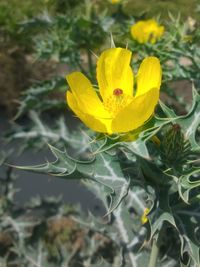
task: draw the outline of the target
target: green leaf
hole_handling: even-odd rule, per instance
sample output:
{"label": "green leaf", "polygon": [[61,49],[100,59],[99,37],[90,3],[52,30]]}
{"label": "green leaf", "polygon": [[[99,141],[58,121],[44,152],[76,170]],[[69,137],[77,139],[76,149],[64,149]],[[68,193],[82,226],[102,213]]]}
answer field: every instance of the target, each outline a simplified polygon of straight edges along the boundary
{"label": "green leaf", "polygon": [[124,142],[122,145],[123,148],[127,148],[125,149],[132,153],[136,155],[146,159],[150,159],[150,156],[148,150],[144,141],[140,139],[135,140],[137,141],[131,142]]}
{"label": "green leaf", "polygon": [[200,123],[200,96],[197,91],[193,88],[193,105],[190,111],[187,115],[180,117],[176,120],[176,123],[180,124],[184,132],[186,139],[188,139],[189,140],[193,151],[200,151],[200,147],[197,143],[195,138],[197,129]]}
{"label": "green leaf", "polygon": [[28,111],[34,109],[32,110],[42,111],[47,110],[53,108],[62,108],[65,103],[64,99],[63,101],[56,99],[45,99],[45,95],[46,96],[53,92],[57,91],[61,91],[66,87],[66,83],[63,77],[57,77],[50,80],[43,81],[36,84],[32,86],[22,94],[22,99],[21,99],[19,108],[15,118],[16,119],[23,115]]}
{"label": "green leaf", "polygon": [[169,118],[176,118],[177,116],[173,110],[168,107],[167,107],[160,99],[159,104],[161,108],[167,116]]}
{"label": "green leaf", "polygon": [[152,162],[141,158],[137,161],[140,163],[140,167],[143,175],[147,184],[153,185],[155,187],[159,185],[160,186],[167,186],[172,179],[171,177],[166,175],[161,169]]}
{"label": "green leaf", "polygon": [[55,143],[58,148],[63,148],[66,144],[70,147],[76,150],[75,152],[77,156],[85,151],[86,151],[89,145],[89,139],[87,134],[82,134],[82,130],[70,132],[65,121],[64,117],[61,117],[54,122],[51,119],[51,125],[49,125],[43,121],[35,111],[32,111],[28,114],[31,121],[31,125],[29,127],[25,126],[21,126],[15,123],[10,126],[12,126],[10,131],[6,133],[5,137],[6,141],[10,142],[15,141],[20,142],[20,152],[26,149],[33,149],[33,148],[37,150],[42,149],[46,146],[47,143],[51,143],[53,146]]}
{"label": "green leaf", "polygon": [[189,204],[190,200],[189,199],[189,195],[191,190],[196,188],[200,187],[200,168],[192,168],[179,177],[178,182],[177,180],[178,185],[178,189],[180,197],[184,200],[182,201],[184,201]]}
{"label": "green leaf", "polygon": [[129,245],[132,241],[134,237],[133,231],[132,228],[133,223],[131,221],[130,215],[126,207],[122,201],[121,203],[116,209],[113,213],[115,218],[115,225],[120,235],[120,238],[124,244]]}
{"label": "green leaf", "polygon": [[[61,151],[54,147],[49,145],[52,152],[56,159],[55,161],[42,164],[34,166],[14,166],[20,169],[27,170],[35,172],[44,173],[63,178],[68,179],[91,179],[105,186],[107,190],[107,195],[110,196],[110,204],[108,209],[108,213],[112,212],[120,203],[125,196],[127,195],[130,181],[124,175],[121,169],[120,164],[116,155],[110,155],[106,152],[91,154],[90,160],[80,161],[72,158],[68,155],[66,151]],[[98,150],[98,145],[93,143],[93,149]]]}
{"label": "green leaf", "polygon": [[88,178],[93,175],[93,168],[90,167],[90,162],[91,164],[94,160],[94,156],[91,160],[85,161],[79,161],[70,157],[67,153],[66,151],[62,151],[50,145],[49,146],[49,147],[53,155],[55,156],[56,160],[52,162],[47,162],[43,164],[32,166],[14,166],[20,169],[41,173],[44,173],[63,178],[71,178],[75,179],[77,178],[79,179],[83,177],[84,178]]}
{"label": "green leaf", "polygon": [[124,175],[121,169],[120,164],[117,158],[117,156],[111,156],[105,152],[101,153],[96,154],[95,167],[94,179],[98,182],[102,183],[110,189],[110,192],[111,200],[108,212],[112,212],[120,203],[123,198],[127,195],[130,181]]}
{"label": "green leaf", "polygon": [[155,233],[160,231],[162,227],[164,222],[168,222],[173,226],[176,228],[176,224],[171,208],[169,204],[169,195],[170,197],[169,191],[169,187],[168,186],[158,189],[157,193],[157,197],[153,207],[150,212],[148,216],[151,229],[151,239]]}
{"label": "green leaf", "polygon": [[173,212],[175,215],[175,219],[181,242],[181,254],[183,255],[184,252],[187,252],[190,256],[191,257],[193,262],[198,266],[199,266],[200,262],[200,229],[199,225],[200,217],[200,210],[199,201],[191,205],[178,205],[174,207]]}
{"label": "green leaf", "polygon": [[164,103],[161,103],[161,107],[163,111],[168,118],[170,118],[170,122],[176,123],[180,125],[186,139],[190,141],[191,149],[196,152],[196,151],[200,151],[200,147],[196,141],[196,137],[195,139],[197,129],[200,123],[200,96],[196,90],[197,89],[193,88],[193,102],[191,110],[186,115],[182,116],[176,116],[174,112],[163,104]]}

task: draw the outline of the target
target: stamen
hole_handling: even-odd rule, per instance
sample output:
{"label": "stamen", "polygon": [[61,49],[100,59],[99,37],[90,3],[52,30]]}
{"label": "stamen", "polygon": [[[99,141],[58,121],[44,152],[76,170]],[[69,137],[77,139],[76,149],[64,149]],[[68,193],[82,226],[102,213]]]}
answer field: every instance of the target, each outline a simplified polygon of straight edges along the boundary
{"label": "stamen", "polygon": [[119,88],[117,88],[113,90],[113,95],[118,96],[122,95],[123,94],[123,90]]}
{"label": "stamen", "polygon": [[108,96],[104,101],[104,106],[107,111],[113,116],[116,116],[117,113],[130,103],[133,99],[134,98],[128,95],[124,94],[123,90],[119,88],[115,88],[117,89],[113,90],[113,94]]}

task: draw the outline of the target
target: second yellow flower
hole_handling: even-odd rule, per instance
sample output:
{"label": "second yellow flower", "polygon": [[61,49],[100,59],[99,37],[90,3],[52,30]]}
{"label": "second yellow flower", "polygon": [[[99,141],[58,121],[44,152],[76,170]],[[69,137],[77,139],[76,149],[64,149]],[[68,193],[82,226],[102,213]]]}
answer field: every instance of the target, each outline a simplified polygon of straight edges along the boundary
{"label": "second yellow flower", "polygon": [[139,21],[132,26],[131,29],[131,34],[133,38],[134,39],[138,42],[141,43],[145,43],[149,42],[153,44],[157,42],[162,36],[164,33],[164,26],[158,25],[158,23],[153,19],[152,19],[144,21],[144,20]]}

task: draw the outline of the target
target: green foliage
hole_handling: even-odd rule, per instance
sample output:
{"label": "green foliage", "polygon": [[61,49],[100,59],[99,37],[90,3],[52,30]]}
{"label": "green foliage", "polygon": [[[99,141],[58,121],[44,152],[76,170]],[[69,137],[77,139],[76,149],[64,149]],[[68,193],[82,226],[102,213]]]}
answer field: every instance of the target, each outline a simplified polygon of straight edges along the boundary
{"label": "green foliage", "polygon": [[[150,201],[145,205],[150,205],[148,236],[152,236],[157,235],[161,229],[165,232],[167,228],[175,228],[180,238],[180,243],[177,245],[182,256],[185,251],[190,255],[192,261],[199,265],[199,244],[197,240],[198,218],[198,208],[197,203],[199,199],[199,178],[200,168],[197,166],[193,167],[190,157],[195,161],[194,157],[199,150],[199,146],[195,141],[196,131],[199,124],[199,120],[194,122],[194,117],[198,119],[199,105],[199,94],[194,90],[194,95],[192,108],[187,115],[182,116],[178,116],[161,102],[161,107],[164,113],[164,117],[155,117],[151,128],[148,128],[141,133],[136,141],[128,142],[120,141],[120,138],[98,138],[91,141],[89,137],[85,140],[86,143],[85,148],[74,159],[65,151],[57,149],[51,145],[50,148],[55,157],[54,161],[35,166],[17,167],[26,170],[30,170],[35,172],[46,173],[66,179],[83,179],[85,185],[92,190],[97,192],[96,194],[104,203],[108,216],[112,211],[118,225],[119,225],[122,237],[122,243],[126,244],[124,251],[125,255],[133,261],[133,256],[128,247],[134,237],[133,227],[138,232],[138,226],[131,226],[132,223],[126,210],[124,204],[132,193],[139,186],[147,195]],[[61,147],[73,147],[69,132],[67,137],[62,139],[61,136],[56,139],[62,144]],[[161,146],[153,145],[151,138],[157,134],[160,138]],[[152,156],[152,146],[158,146],[156,155]],[[44,138],[45,136],[38,128],[38,133],[32,138],[39,138],[39,132]],[[59,127],[54,134],[52,129],[52,136],[59,136]],[[169,130],[165,130],[166,126],[171,127],[172,123],[175,124]],[[76,137],[76,141],[81,139],[81,133],[79,133],[80,137]],[[147,189],[148,184],[154,191]],[[187,225],[184,224],[185,218],[187,217]],[[51,138],[44,141],[53,142]],[[172,156],[176,153],[177,160]],[[186,203],[191,203],[190,209]],[[144,147],[147,154],[144,154]],[[143,211],[140,210],[140,217]],[[43,132],[49,132],[48,129]],[[24,138],[22,133],[21,137]]]}
{"label": "green foliage", "polygon": [[[185,20],[188,16],[188,14],[190,14],[195,17],[193,18],[199,19],[196,10],[198,2],[197,0],[193,0],[189,2],[186,0],[179,0],[175,1],[167,0],[164,1],[160,0],[149,0],[151,1],[143,0],[134,3],[134,6],[131,1],[132,0],[128,0],[126,5],[125,7],[125,11],[129,14],[138,14],[137,16],[145,15],[149,17],[156,16],[160,16],[163,18],[168,19],[168,13],[170,12],[175,15],[177,14],[177,11],[181,13],[182,16]],[[184,7],[187,6],[187,9]]]}
{"label": "green foliage", "polygon": [[[16,115],[15,118],[16,119],[20,116],[21,116],[27,113],[30,109],[34,109],[38,111],[43,111],[55,108],[62,108],[66,106],[64,100],[54,99],[53,94],[54,93],[61,93],[63,97],[62,91],[63,93],[65,90],[65,80],[61,77],[56,77],[46,81],[39,82],[31,87],[29,89],[22,93],[23,99],[23,101],[21,101],[20,106]],[[39,97],[41,101],[37,101]],[[46,99],[47,94],[48,95],[48,99]]]}
{"label": "green foliage", "polygon": [[[166,31],[160,41],[153,45],[148,43],[141,45],[131,39],[129,44],[132,51],[139,51],[142,46],[142,50],[138,55],[139,57],[137,62],[132,63],[137,64],[145,57],[151,55],[157,56],[160,60],[162,65],[163,75],[163,89],[168,95],[173,97],[179,101],[177,102],[181,102],[181,96],[177,96],[173,91],[169,83],[169,82],[173,81],[182,80],[188,80],[198,84],[199,78],[199,62],[200,48],[198,44],[199,42],[199,30],[190,26],[189,22],[181,23],[180,17],[176,18],[170,15],[170,20],[166,26]],[[192,40],[185,40],[189,36]],[[128,37],[130,40],[130,33]]]}
{"label": "green foliage", "polygon": [[26,17],[30,17],[34,16],[39,12],[41,12],[43,7],[44,7],[44,1],[40,0],[36,0],[34,6],[32,0],[28,0],[26,1],[22,0],[20,3],[20,8],[19,6],[19,2],[16,0],[12,0],[8,2],[4,0],[2,0],[0,4],[0,26],[3,26],[6,30],[11,31],[16,29],[16,25]]}
{"label": "green foliage", "polygon": [[20,1],[14,0],[10,0],[9,2],[5,0],[0,0],[0,32],[1,34],[0,47],[6,49],[6,50],[11,49],[11,51],[16,48],[31,50],[32,46],[30,35],[29,33],[24,35],[20,30],[20,26],[19,25],[22,21],[26,19],[30,19],[35,16],[42,11],[45,7],[45,2],[42,0],[24,0]]}
{"label": "green foliage", "polygon": [[75,16],[71,16],[70,14],[64,15],[59,14],[53,17],[49,14],[47,14],[44,16],[40,16],[30,20],[25,21],[21,26],[21,30],[27,32],[35,29],[35,28],[40,26],[40,31],[37,35],[37,38],[35,39],[36,49],[38,57],[43,59],[47,59],[52,58],[60,62],[68,63],[72,66],[79,67],[83,67],[81,64],[81,60],[80,49],[84,49],[91,52],[93,50],[97,48],[102,44],[106,37],[106,33],[104,25],[105,16],[99,17],[94,16],[92,12],[88,14],[86,9],[84,13],[80,13]]}

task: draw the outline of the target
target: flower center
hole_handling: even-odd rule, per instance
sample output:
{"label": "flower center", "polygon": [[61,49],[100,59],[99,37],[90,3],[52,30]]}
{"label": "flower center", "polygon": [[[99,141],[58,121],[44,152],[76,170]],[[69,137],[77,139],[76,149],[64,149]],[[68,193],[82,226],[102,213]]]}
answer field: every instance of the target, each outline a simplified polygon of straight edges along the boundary
{"label": "flower center", "polygon": [[117,115],[117,113],[121,110],[131,102],[133,98],[131,96],[124,94],[122,89],[118,88],[117,88],[113,90],[113,94],[108,96],[104,101],[104,106],[105,108],[113,117]]}
{"label": "flower center", "polygon": [[117,88],[113,90],[113,95],[118,96],[122,95],[123,94],[123,90],[119,88]]}

